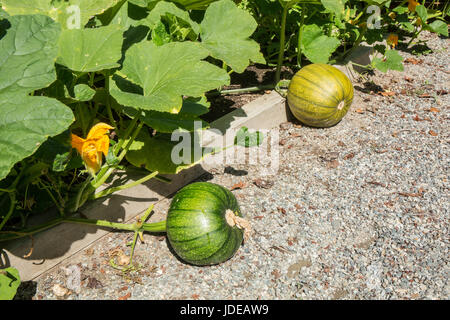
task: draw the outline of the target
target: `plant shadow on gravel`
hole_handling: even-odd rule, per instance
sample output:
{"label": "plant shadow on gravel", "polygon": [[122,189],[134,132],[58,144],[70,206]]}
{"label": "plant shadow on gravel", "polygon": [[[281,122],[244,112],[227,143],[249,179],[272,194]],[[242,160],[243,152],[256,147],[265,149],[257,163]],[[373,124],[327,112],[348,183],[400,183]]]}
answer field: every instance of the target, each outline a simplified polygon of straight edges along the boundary
{"label": "plant shadow on gravel", "polygon": [[356,85],[354,85],[354,89],[364,93],[370,94],[371,92],[375,93],[384,91],[384,89],[379,85],[378,85],[371,81],[367,81],[363,83],[363,87]]}
{"label": "plant shadow on gravel", "polygon": [[408,48],[406,44],[399,44],[397,48],[400,51],[414,55],[418,56],[427,55],[433,53],[433,50],[428,46],[426,42],[422,41]]}

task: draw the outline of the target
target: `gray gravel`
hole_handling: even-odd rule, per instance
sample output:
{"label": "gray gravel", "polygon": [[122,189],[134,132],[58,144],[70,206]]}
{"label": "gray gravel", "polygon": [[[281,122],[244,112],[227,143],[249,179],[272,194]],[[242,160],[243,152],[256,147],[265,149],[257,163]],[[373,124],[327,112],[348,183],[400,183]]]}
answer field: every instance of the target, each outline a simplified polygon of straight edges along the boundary
{"label": "gray gravel", "polygon": [[[280,167],[277,175],[263,176],[261,166],[237,165],[219,167],[201,178],[230,188],[241,182],[246,185],[233,191],[255,231],[249,241],[242,246],[234,257],[221,265],[201,268],[182,264],[169,250],[165,238],[145,234],[145,243],[138,243],[134,260],[143,267],[137,271],[123,274],[107,265],[113,249],[130,252],[125,245],[133,236],[128,233],[114,233],[37,279],[37,290],[33,299],[56,299],[52,289],[56,283],[69,288],[67,267],[81,270],[82,286],[78,293],[73,290],[63,299],[450,299],[449,270],[449,146],[450,94],[442,94],[450,89],[450,67],[449,40],[424,33],[433,54],[417,57],[403,52],[404,57],[424,60],[419,64],[406,63],[404,72],[375,73],[358,83],[353,106],[342,122],[329,129],[312,129],[293,123],[282,124],[280,128]],[[168,200],[156,209],[155,221],[163,217],[168,204]],[[396,93],[392,96],[376,94],[379,89]]]}

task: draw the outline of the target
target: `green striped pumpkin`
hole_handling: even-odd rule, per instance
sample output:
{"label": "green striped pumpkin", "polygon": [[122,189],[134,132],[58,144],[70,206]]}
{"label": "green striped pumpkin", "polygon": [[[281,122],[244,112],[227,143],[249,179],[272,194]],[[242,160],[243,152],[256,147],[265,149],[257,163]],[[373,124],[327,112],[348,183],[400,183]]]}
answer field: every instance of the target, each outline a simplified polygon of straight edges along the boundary
{"label": "green striped pumpkin", "polygon": [[174,251],[182,260],[195,265],[210,265],[224,262],[233,256],[242,243],[244,232],[236,226],[231,226],[226,222],[225,213],[230,210],[236,215],[242,217],[238,203],[235,197],[228,189],[216,184],[205,182],[197,182],[188,185],[177,192],[172,201],[167,215],[167,237]]}
{"label": "green striped pumpkin", "polygon": [[308,126],[317,127],[329,127],[338,123],[345,115],[348,111],[353,99],[354,90],[351,82],[345,74],[333,66],[325,64],[310,64],[297,72],[289,83],[287,99],[290,110],[297,119]]}

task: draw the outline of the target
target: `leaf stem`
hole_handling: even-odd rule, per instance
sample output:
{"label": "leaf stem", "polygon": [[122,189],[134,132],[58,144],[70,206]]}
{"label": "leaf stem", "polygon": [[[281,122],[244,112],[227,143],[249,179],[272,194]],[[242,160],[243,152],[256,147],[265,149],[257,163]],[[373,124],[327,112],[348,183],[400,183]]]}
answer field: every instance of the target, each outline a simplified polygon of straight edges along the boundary
{"label": "leaf stem", "polygon": [[127,140],[131,133],[134,129],[139,119],[139,114],[137,114],[132,120],[127,129],[125,132],[124,136],[121,138],[117,144],[114,149],[114,154],[116,157],[126,140]]}
{"label": "leaf stem", "polygon": [[235,89],[221,90],[214,91],[206,94],[208,96],[226,95],[229,94],[238,94],[254,92],[265,90],[271,90],[275,88],[275,84],[272,84],[268,85],[261,85],[252,87]]}
{"label": "leaf stem", "polygon": [[[117,230],[140,232],[144,231],[156,233],[161,233],[166,232],[166,220],[152,223],[131,223],[133,224],[111,222],[106,220],[88,219],[83,218],[59,217],[48,222],[31,228],[20,231],[0,231],[0,241],[7,241],[29,236],[46,230],[63,223],[67,223],[89,225],[101,227],[105,227]],[[144,215],[147,215],[153,208],[152,204]]]}
{"label": "leaf stem", "polygon": [[303,31],[303,27],[305,19],[305,8],[302,4],[301,9],[301,19],[299,29],[298,44],[297,63],[298,67],[301,68],[302,50]]}
{"label": "leaf stem", "polygon": [[[118,162],[122,161],[131,145],[139,133],[142,128],[144,123],[140,122],[138,126],[135,129],[125,147],[121,152],[118,157]],[[93,188],[96,189],[104,183],[109,177],[115,169],[114,167],[109,167],[105,173],[100,177],[98,177],[92,185]]]}
{"label": "leaf stem", "polygon": [[275,84],[279,82],[281,73],[281,67],[283,62],[285,47],[285,35],[286,23],[287,15],[289,8],[289,4],[286,4],[283,8],[281,23],[280,40],[280,44],[278,57],[276,70],[275,77]]}
{"label": "leaf stem", "polygon": [[156,171],[140,179],[130,183],[123,185],[115,187],[108,188],[102,191],[92,195],[90,198],[91,200],[100,198],[108,195],[118,191],[130,188],[143,183],[151,179],[160,173]]}
{"label": "leaf stem", "polygon": [[11,216],[14,210],[14,208],[16,204],[16,194],[15,192],[11,192],[10,194],[9,192],[10,202],[10,207],[8,212],[0,224],[0,230],[2,229]]}

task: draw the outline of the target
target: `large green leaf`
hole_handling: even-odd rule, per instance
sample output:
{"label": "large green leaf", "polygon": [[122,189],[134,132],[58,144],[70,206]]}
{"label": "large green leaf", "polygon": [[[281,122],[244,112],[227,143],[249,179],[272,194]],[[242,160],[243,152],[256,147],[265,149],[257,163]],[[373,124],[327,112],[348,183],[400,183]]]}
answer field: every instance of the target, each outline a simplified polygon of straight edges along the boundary
{"label": "large green leaf", "polygon": [[332,53],[337,49],[341,42],[336,38],[325,35],[322,30],[319,26],[314,24],[304,26],[302,42],[301,43],[302,51],[309,60],[314,63],[327,63]]}
{"label": "large green leaf", "polygon": [[404,69],[402,62],[403,61],[403,57],[395,50],[386,50],[385,55],[386,56],[382,59],[375,57],[373,60],[373,65],[379,70],[384,73],[385,73],[389,70],[394,70],[403,71]]}
{"label": "large green leaf", "polygon": [[21,96],[7,101],[0,101],[0,151],[0,180],[6,176],[15,163],[33,154],[46,139],[50,136],[56,135],[67,129],[74,120],[73,112],[63,104],[55,99],[39,96],[34,97],[28,96]]}
{"label": "large green leaf", "polygon": [[171,0],[171,2],[175,2],[182,5],[184,7],[189,10],[198,10],[205,9],[208,5],[217,0]]}
{"label": "large green leaf", "polygon": [[10,268],[0,269],[0,300],[12,300],[16,294],[18,288],[21,282],[18,270],[12,267],[8,267]]}
{"label": "large green leaf", "polygon": [[257,27],[257,23],[249,13],[239,8],[230,0],[221,0],[211,4],[206,11],[204,18],[201,24],[201,33],[202,45],[210,51],[210,55],[215,58],[223,60],[235,71],[239,73],[243,72],[250,62],[265,63],[263,56],[257,43],[249,38],[253,33]]}
{"label": "large green leaf", "polygon": [[57,100],[41,96],[29,96],[28,93],[47,86],[56,79],[54,64],[57,52],[57,40],[60,30],[58,24],[48,17],[40,15],[29,15],[27,16],[15,16],[8,18],[10,26],[6,31],[6,35],[0,40],[0,148],[0,180],[5,178],[15,163],[33,154],[44,141],[50,136],[58,134],[65,130],[74,120],[72,110]]}
{"label": "large green leaf", "polygon": [[208,51],[195,42],[183,42],[169,43],[161,46],[157,46],[151,42],[146,41],[133,45],[126,53],[123,68],[112,77],[110,91],[113,97],[122,105],[149,110],[164,112],[178,113],[182,107],[182,95],[196,97],[201,96],[205,92],[229,83],[229,76],[224,70],[202,60],[208,56]]}
{"label": "large green leaf", "polygon": [[431,31],[447,37],[449,36],[448,30],[447,23],[441,20],[435,20],[427,26],[427,29]]}
{"label": "large green leaf", "polygon": [[323,6],[329,11],[333,13],[338,17],[340,17],[343,15],[345,7],[345,2],[346,4],[347,0],[320,0]]}
{"label": "large green leaf", "polygon": [[63,29],[68,29],[73,28],[75,20],[78,19],[77,15],[79,14],[80,27],[83,27],[89,20],[93,16],[103,12],[117,3],[121,0],[3,0],[1,1],[3,9],[11,15],[42,14],[49,16],[54,20],[60,23]]}
{"label": "large green leaf", "polygon": [[[135,139],[126,155],[126,159],[133,165],[137,167],[144,168],[150,171],[157,171],[162,174],[174,174],[179,172],[184,169],[191,167],[200,162],[208,153],[205,148],[201,148],[199,144],[194,141],[193,134],[186,133],[185,139],[190,139],[186,142],[192,146],[184,149],[180,148],[182,141],[171,141],[163,137],[151,137],[146,131],[141,131],[137,138]],[[172,153],[176,154],[176,156],[186,157],[186,161],[179,163],[174,163]],[[196,154],[194,147],[196,145],[199,154]],[[186,150],[187,154],[183,154]]]}
{"label": "large green leaf", "polygon": [[55,80],[56,76],[54,65],[57,51],[57,40],[60,33],[60,26],[48,17],[40,15],[34,15],[32,16],[15,16],[8,19],[10,26],[6,31],[6,35],[0,40],[0,96],[8,94],[13,95],[22,94],[26,94],[34,90],[42,88],[47,86]]}
{"label": "large green leaf", "polygon": [[205,97],[200,98],[188,98],[183,100],[182,108],[178,114],[174,114],[166,112],[150,111],[138,111],[136,109],[129,107],[125,107],[122,109],[129,117],[134,117],[140,112],[141,116],[140,118],[144,123],[158,132],[167,133],[171,133],[176,130],[183,130],[191,132],[197,130],[209,128],[209,124],[198,117],[208,111],[209,105]]}
{"label": "large green leaf", "polygon": [[87,29],[71,29],[63,30],[60,38],[59,45],[58,58],[57,62],[75,71],[84,72],[91,72],[114,68],[119,66],[118,62],[122,55],[123,30],[121,26],[117,25],[112,25],[103,27]]}

